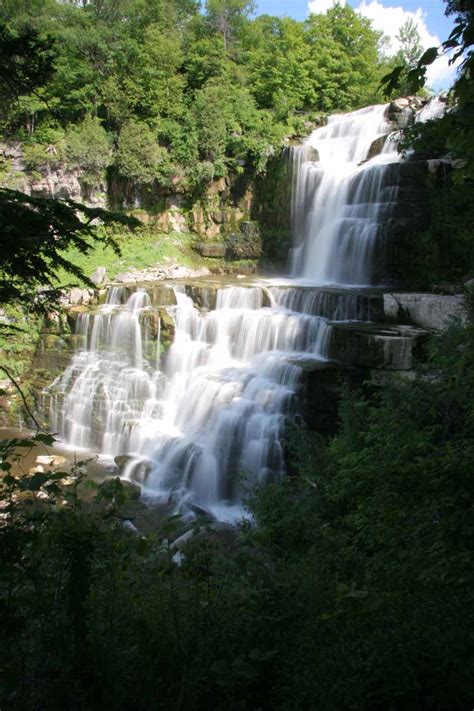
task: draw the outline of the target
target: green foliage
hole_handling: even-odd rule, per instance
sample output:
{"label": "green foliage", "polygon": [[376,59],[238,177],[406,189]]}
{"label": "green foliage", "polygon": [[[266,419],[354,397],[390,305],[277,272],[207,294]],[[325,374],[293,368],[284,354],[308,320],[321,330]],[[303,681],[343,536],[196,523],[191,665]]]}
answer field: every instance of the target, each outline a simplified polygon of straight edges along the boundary
{"label": "green foliage", "polygon": [[167,164],[167,151],[158,145],[154,132],[143,122],[131,121],[124,125],[120,133],[116,158],[116,165],[120,174],[135,182],[145,184],[153,182],[164,169]]}
{"label": "green foliage", "polygon": [[[314,16],[306,23],[267,17],[251,19],[254,4],[245,0],[209,0],[200,14],[196,2],[187,0],[102,2],[77,3],[33,0],[7,7],[6,49],[13,52],[13,64],[25,52],[36,80],[28,86],[18,75],[17,103],[4,102],[7,134],[26,143],[28,167],[45,174],[52,166],[49,146],[57,143],[40,138],[43,125],[59,125],[67,136],[67,158],[84,172],[85,181],[92,187],[100,184],[104,170],[110,164],[109,145],[120,174],[134,182],[175,186],[183,192],[198,194],[210,179],[234,172],[262,173],[270,156],[283,145],[284,136],[292,132],[295,112],[356,108],[373,99],[380,69],[377,53],[378,34],[370,30],[369,23],[348,7],[331,10],[326,17]],[[17,49],[7,42],[19,40],[25,20],[38,34],[26,34]],[[4,53],[4,74],[10,73],[12,62]],[[29,62],[34,48],[39,58]]]}
{"label": "green foliage", "polygon": [[206,0],[206,12],[209,23],[220,33],[223,39],[224,47],[226,49],[229,42],[242,27],[243,22],[255,8],[253,0]]}
{"label": "green foliage", "polygon": [[416,22],[410,16],[401,27],[396,37],[400,44],[400,49],[394,59],[396,61],[398,60],[410,69],[414,67],[423,53],[423,49],[420,36]]}
{"label": "green foliage", "polygon": [[27,28],[18,33],[11,30],[2,22],[0,17],[0,120],[5,121],[11,116],[11,112],[21,95],[38,92],[52,76],[54,55],[52,38],[42,38],[36,30]]}
{"label": "green foliage", "polygon": [[[136,227],[138,221],[119,214],[111,213],[99,208],[90,208],[72,201],[62,201],[32,197],[16,191],[0,188],[0,304],[27,305],[30,311],[43,311],[56,304],[59,296],[57,271],[61,269],[77,280],[89,283],[83,271],[70,262],[65,255],[66,251],[73,247],[83,254],[90,252],[94,244],[102,242],[118,249],[105,228],[116,223]],[[102,232],[96,228],[99,221],[103,225]]]}
{"label": "green foliage", "polygon": [[307,708],[317,696],[320,708],[395,709],[467,709],[472,692],[474,656],[469,629],[474,611],[470,601],[472,578],[474,490],[469,464],[473,454],[472,417],[474,333],[472,325],[466,329],[456,328],[433,343],[432,358],[415,383],[400,382],[371,400],[347,393],[342,413],[342,432],[329,443],[308,434],[305,440],[300,430],[291,437],[292,453],[296,457],[298,476],[263,492],[256,503],[256,516],[262,527],[259,535],[279,562],[281,593],[277,608],[286,609],[290,619],[305,614],[300,633],[288,635],[285,660],[289,670],[284,682],[291,688],[293,708]]}
{"label": "green foliage", "polygon": [[325,15],[311,15],[308,21],[308,32],[311,49],[311,71],[315,79],[314,89],[316,96],[316,101],[312,108],[323,110],[346,109],[362,106],[373,101],[376,95],[380,69],[378,63],[378,42],[381,35],[372,29],[369,21],[347,6],[336,5]]}
{"label": "green foliage", "polygon": [[64,472],[21,474],[21,463],[33,442],[15,439],[1,444],[0,502],[2,507],[0,580],[6,624],[1,642],[6,674],[2,702],[10,708],[71,708],[79,698],[84,708],[203,709],[240,708],[301,709],[317,707],[321,711],[350,708],[356,711],[377,711],[381,709],[459,711],[469,710],[474,690],[473,607],[474,487],[471,472],[474,449],[474,327],[468,324],[432,341],[431,357],[414,382],[399,381],[381,395],[344,394],[341,434],[328,441],[299,429],[289,437],[288,452],[296,472],[283,483],[254,493],[250,502],[257,526],[244,525],[229,538],[209,523],[196,521],[189,541],[178,556],[174,542],[187,527],[180,517],[163,518],[152,537],[124,529],[121,520],[139,520],[119,479],[99,485],[81,479],[88,466],[80,464],[72,476]]}
{"label": "green foliage", "polygon": [[412,18],[408,18],[406,22],[400,28],[397,38],[400,44],[400,48],[396,55],[389,60],[392,66],[401,68],[397,90],[397,95],[403,95],[410,94],[411,88],[411,84],[408,76],[409,72],[415,69],[418,61],[423,54],[423,48],[417,25]]}
{"label": "green foliage", "polygon": [[106,168],[110,165],[112,158],[112,151],[106,132],[97,118],[88,116],[80,125],[71,127],[66,137],[68,160],[73,167],[81,170],[83,180],[92,187],[100,185],[104,178]]}
{"label": "green foliage", "polygon": [[[104,242],[94,245],[94,249],[88,253],[84,253],[71,245],[64,254],[66,259],[88,276],[92,274],[98,266],[106,267],[108,276],[112,279],[119,273],[133,269],[143,269],[150,268],[159,264],[173,264],[177,263],[193,268],[204,267],[204,262],[191,247],[193,239],[191,235],[184,233],[161,234],[154,226],[135,228],[132,233],[118,226],[112,230],[111,235],[113,241],[119,249],[119,255],[113,247]],[[71,277],[66,270],[60,268],[57,272],[58,285],[69,285]]]}

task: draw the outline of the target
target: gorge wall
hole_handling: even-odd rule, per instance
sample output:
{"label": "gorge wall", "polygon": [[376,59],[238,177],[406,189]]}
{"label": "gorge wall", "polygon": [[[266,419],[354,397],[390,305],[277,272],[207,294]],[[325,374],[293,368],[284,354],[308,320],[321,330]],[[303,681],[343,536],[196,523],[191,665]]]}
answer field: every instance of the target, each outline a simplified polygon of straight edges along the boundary
{"label": "gorge wall", "polygon": [[[280,270],[285,269],[292,238],[291,229],[292,164],[290,144],[281,155],[270,158],[264,175],[257,176],[246,173],[212,181],[201,195],[189,195],[180,190],[164,189],[156,185],[135,185],[109,170],[106,183],[91,189],[78,170],[44,166],[34,170],[27,169],[20,143],[0,144],[1,184],[38,196],[67,198],[117,210],[133,211],[146,225],[160,233],[188,233],[195,249],[204,257],[231,260],[251,260],[268,270],[275,266]],[[446,187],[453,167],[448,161],[438,157],[412,154],[406,161],[394,166],[388,178],[390,185],[397,188],[396,207],[386,225],[384,239],[379,241],[374,258],[376,282],[406,288],[428,288],[452,279],[454,273],[462,277],[453,261],[453,246],[449,230],[438,229],[435,207],[448,197]],[[417,96],[392,101],[386,113],[394,131],[410,126],[424,104]],[[368,157],[371,158],[385,150],[387,135],[373,141]]]}

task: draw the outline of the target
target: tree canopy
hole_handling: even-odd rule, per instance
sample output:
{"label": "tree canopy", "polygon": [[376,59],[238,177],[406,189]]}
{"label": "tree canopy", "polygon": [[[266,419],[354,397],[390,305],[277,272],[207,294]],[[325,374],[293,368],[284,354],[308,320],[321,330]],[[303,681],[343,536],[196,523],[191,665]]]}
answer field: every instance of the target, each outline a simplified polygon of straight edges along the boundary
{"label": "tree canopy", "polygon": [[[18,99],[3,106],[3,137],[18,139],[26,146],[60,146],[64,162],[84,169],[90,183],[99,181],[102,172],[112,165],[124,178],[167,184],[171,174],[180,178],[172,184],[184,191],[198,187],[211,178],[233,170],[263,172],[268,158],[281,146],[282,136],[296,130],[301,112],[326,112],[357,108],[377,99],[378,82],[386,70],[378,52],[380,35],[350,7],[337,6],[324,15],[313,15],[305,22],[273,17],[253,17],[254,4],[246,0],[208,0],[199,12],[199,3],[192,0],[94,0],[89,2],[45,0],[24,0],[19,3],[3,3],[0,16],[9,59],[0,57],[0,73],[10,75],[13,68],[18,74]],[[40,92],[21,81],[21,63],[14,61],[22,50],[33,72],[44,74]],[[124,163],[125,145],[135,168]],[[34,36],[42,41],[42,51],[35,53]],[[24,43],[15,51],[15,41]],[[42,149],[33,149],[39,157]]]}

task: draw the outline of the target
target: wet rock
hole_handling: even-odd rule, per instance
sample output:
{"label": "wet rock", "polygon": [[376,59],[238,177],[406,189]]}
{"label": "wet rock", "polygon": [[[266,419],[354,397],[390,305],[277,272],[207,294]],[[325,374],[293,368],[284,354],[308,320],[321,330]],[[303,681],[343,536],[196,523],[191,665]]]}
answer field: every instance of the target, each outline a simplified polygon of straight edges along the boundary
{"label": "wet rock", "polygon": [[237,233],[231,235],[228,241],[228,257],[235,259],[258,259],[262,253],[262,244],[259,226],[254,222],[246,221],[241,224],[241,232]]}
{"label": "wet rock", "polygon": [[218,288],[215,286],[203,284],[185,284],[185,292],[188,297],[192,299],[193,303],[199,308],[202,308],[208,310],[213,310],[216,306],[217,294]]}
{"label": "wet rock", "polygon": [[391,320],[403,323],[409,323],[430,330],[441,331],[447,329],[455,320],[465,323],[467,318],[463,295],[447,295],[420,293],[395,293],[384,295],[384,306],[386,317]]}
{"label": "wet rock", "polygon": [[140,531],[130,519],[122,519],[121,524],[123,529],[126,530],[135,535],[140,535]]}
{"label": "wet rock", "polygon": [[405,129],[413,123],[415,111],[410,104],[409,98],[400,98],[391,102],[389,106],[387,115],[388,119],[396,125],[398,129]]}
{"label": "wet rock", "polygon": [[176,329],[174,320],[172,316],[167,309],[161,307],[158,311],[160,320],[160,332],[161,344],[163,349],[167,350],[174,341],[175,331]]}
{"label": "wet rock", "polygon": [[123,472],[126,467],[130,462],[134,460],[134,457],[130,455],[118,455],[114,457],[114,462],[119,472]]}
{"label": "wet rock", "polygon": [[120,481],[129,499],[136,500],[140,499],[141,493],[141,486],[137,482],[126,479],[121,478]]}
{"label": "wet rock", "polygon": [[383,135],[374,140],[371,145],[367,157],[367,161],[378,155],[382,153],[383,148],[388,138],[388,135]]}
{"label": "wet rock", "polygon": [[353,366],[365,368],[379,368],[389,370],[412,370],[415,358],[422,358],[428,335],[427,331],[407,326],[384,327],[371,324],[335,323],[333,329],[330,350],[331,357],[346,366]]}
{"label": "wet rock", "polygon": [[171,550],[177,550],[181,551],[192,541],[196,538],[196,530],[191,529],[180,536],[172,542],[171,546]]}
{"label": "wet rock", "polygon": [[40,455],[36,457],[36,464],[53,468],[64,466],[67,462],[66,457],[58,455]]}
{"label": "wet rock", "polygon": [[151,302],[154,307],[163,307],[176,305],[176,295],[174,289],[168,286],[163,286],[153,285],[148,288],[148,293],[149,293]]}
{"label": "wet rock", "polygon": [[314,146],[309,146],[306,148],[306,152],[305,157],[307,161],[312,162],[318,162],[320,161],[320,157],[319,152]]}
{"label": "wet rock", "polygon": [[322,433],[335,434],[338,427],[338,413],[341,390],[341,367],[333,362],[323,362],[310,357],[291,361],[303,369],[302,378],[301,413],[308,426]]}

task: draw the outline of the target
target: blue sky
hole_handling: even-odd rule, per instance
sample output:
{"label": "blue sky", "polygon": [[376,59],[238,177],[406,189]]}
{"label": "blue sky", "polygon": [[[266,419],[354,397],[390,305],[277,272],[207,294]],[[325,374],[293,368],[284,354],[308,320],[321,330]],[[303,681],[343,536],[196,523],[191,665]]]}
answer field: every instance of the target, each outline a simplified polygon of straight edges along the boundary
{"label": "blue sky", "polygon": [[[402,2],[382,0],[383,6],[400,6],[406,11],[414,12],[420,7],[425,14],[426,23],[430,31],[437,35],[442,39],[445,39],[449,33],[453,25],[452,20],[444,15],[445,3],[441,0],[403,0]],[[304,19],[308,13],[308,0],[257,0],[256,4],[258,14],[282,15],[287,15],[300,20]],[[359,3],[349,0],[349,4],[356,8]]]}
{"label": "blue sky", "polygon": [[[375,27],[383,32],[390,38],[394,52],[397,48],[396,35],[399,27],[408,17],[412,17],[417,23],[422,42],[425,48],[432,46],[447,38],[453,26],[453,20],[444,16],[445,4],[442,0],[346,0],[346,2],[372,20]],[[286,15],[302,20],[308,15],[310,5],[313,11],[323,12],[332,4],[333,0],[256,0],[257,14]],[[436,90],[445,89],[452,83],[455,73],[455,68],[448,66],[448,58],[439,59],[430,69],[429,84]]]}

